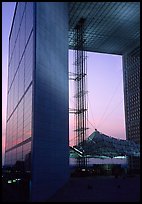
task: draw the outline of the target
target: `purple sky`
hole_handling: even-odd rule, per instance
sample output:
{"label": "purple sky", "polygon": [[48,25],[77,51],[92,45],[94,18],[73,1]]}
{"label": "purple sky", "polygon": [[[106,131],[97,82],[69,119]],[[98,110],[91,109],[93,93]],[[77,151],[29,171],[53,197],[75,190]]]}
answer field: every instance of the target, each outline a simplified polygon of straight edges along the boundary
{"label": "purple sky", "polygon": [[[124,108],[123,82],[122,63],[122,56],[106,54],[88,52],[87,66],[88,74],[88,99],[89,97],[88,104],[89,108],[88,113],[88,117],[89,123],[88,121],[89,130],[88,134],[91,134],[94,130],[95,127],[101,132],[108,135],[112,136],[116,138],[126,139],[125,131]],[[72,108],[74,104],[73,101],[73,81],[70,81],[70,107]],[[74,134],[73,131],[73,122],[74,116],[70,113],[70,141]],[[72,73],[73,71],[73,54],[71,50],[69,53],[69,68]]]}
{"label": "purple sky", "polygon": [[[89,120],[88,124],[89,128],[89,134],[93,132],[96,127],[100,132],[117,138],[126,139],[125,131],[124,112],[123,89],[122,59],[121,56],[105,54],[95,53],[88,52],[88,57],[87,61],[88,67],[88,92],[89,99],[88,103],[89,107]],[[3,152],[4,154],[5,142],[6,117],[7,95],[7,81],[8,59],[8,40],[13,14],[14,14],[15,2],[2,2],[2,132]],[[70,89],[70,108],[73,108],[73,81],[69,81]],[[73,120],[74,116],[70,113],[70,142],[73,137]],[[72,51],[69,51],[69,71],[73,71],[73,55]]]}

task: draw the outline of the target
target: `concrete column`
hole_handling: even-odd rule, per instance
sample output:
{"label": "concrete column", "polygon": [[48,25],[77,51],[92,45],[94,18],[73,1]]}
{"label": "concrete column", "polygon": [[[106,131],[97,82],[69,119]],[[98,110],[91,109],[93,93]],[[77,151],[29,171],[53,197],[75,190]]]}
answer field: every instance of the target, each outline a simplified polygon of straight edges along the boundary
{"label": "concrete column", "polygon": [[69,177],[69,108],[68,93],[69,95],[68,82],[68,4],[63,2],[36,2],[35,7],[35,62],[34,79],[33,114],[33,131],[32,154],[32,174],[31,197],[31,201],[46,201],[61,187],[65,184]]}

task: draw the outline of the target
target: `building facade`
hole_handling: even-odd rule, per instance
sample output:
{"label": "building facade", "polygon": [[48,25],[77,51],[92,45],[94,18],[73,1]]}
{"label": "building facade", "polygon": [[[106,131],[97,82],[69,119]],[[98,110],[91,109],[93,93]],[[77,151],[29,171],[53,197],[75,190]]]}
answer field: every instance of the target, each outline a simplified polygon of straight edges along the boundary
{"label": "building facade", "polygon": [[[124,93],[125,111],[126,131],[126,139],[131,140],[137,143],[138,144],[140,144],[140,47],[136,47],[136,48],[123,55],[123,66],[124,86]],[[128,160],[130,169],[134,169],[139,170],[140,168],[140,158],[133,158],[129,157]]]}
{"label": "building facade", "polygon": [[[68,98],[68,10],[67,3],[48,2],[44,3],[26,2],[18,2],[16,5],[9,41],[8,93],[7,122],[6,148],[5,155],[5,165],[14,165],[19,161],[24,161],[26,170],[31,171],[31,201],[41,201],[46,200],[56,192],[67,180],[69,176],[69,146],[68,131],[69,127]],[[30,163],[27,168],[26,161],[28,157],[30,159]]]}
{"label": "building facade", "polygon": [[25,156],[29,154],[31,150],[32,130],[32,119],[33,121],[32,112],[32,102],[33,80],[33,55],[34,57],[33,47],[33,4],[29,2],[27,6],[24,2],[17,5],[13,23],[9,39],[9,54],[8,77],[8,95],[7,118],[7,130],[5,160],[5,164],[10,165],[14,165],[18,161],[24,161]]}
{"label": "building facade", "polygon": [[140,76],[139,46],[140,26],[140,7],[139,2],[84,2],[64,2],[18,2],[16,6],[11,30],[9,38],[8,88],[8,95],[6,140],[5,165],[15,165],[17,161],[21,161],[26,162],[29,157],[30,161],[28,166],[26,165],[26,170],[31,171],[31,201],[45,201],[55,193],[59,188],[65,184],[69,177],[69,113],[68,68],[68,48],[74,49],[73,35],[75,27],[81,18],[85,18],[84,31],[84,50],[89,51],[123,55],[124,69],[124,86],[127,139],[131,139],[138,143],[140,142],[140,125],[139,121],[140,109],[140,90],[139,86]]}

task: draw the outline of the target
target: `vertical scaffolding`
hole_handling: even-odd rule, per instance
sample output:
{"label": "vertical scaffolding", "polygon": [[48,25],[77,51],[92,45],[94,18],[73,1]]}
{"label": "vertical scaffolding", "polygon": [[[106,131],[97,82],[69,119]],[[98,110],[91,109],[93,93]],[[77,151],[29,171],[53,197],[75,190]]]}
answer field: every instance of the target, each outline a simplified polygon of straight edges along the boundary
{"label": "vertical scaffolding", "polygon": [[82,148],[82,153],[83,151],[82,157],[78,157],[77,160],[79,168],[80,167],[86,167],[87,165],[87,159],[84,153],[84,149],[85,141],[87,134],[87,130],[88,114],[87,109],[88,111],[88,103],[87,92],[88,94],[87,87],[87,57],[86,53],[84,49],[84,41],[85,43],[84,34],[84,20],[82,17],[78,23],[75,28],[74,33],[74,71],[75,91],[75,117],[75,142],[76,146],[81,144]]}

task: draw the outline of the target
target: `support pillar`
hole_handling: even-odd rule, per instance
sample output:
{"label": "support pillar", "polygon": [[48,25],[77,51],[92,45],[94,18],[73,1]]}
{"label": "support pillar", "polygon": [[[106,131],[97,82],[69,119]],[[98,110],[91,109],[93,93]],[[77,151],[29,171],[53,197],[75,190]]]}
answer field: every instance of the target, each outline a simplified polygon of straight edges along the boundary
{"label": "support pillar", "polygon": [[65,184],[69,177],[69,116],[68,109],[69,111],[68,95],[69,91],[68,86],[68,4],[63,2],[35,2],[35,24],[34,28],[35,40],[35,57],[34,80],[33,112],[33,130],[32,153],[32,171],[31,194],[31,201],[42,202],[46,201],[55,194],[57,190]]}

